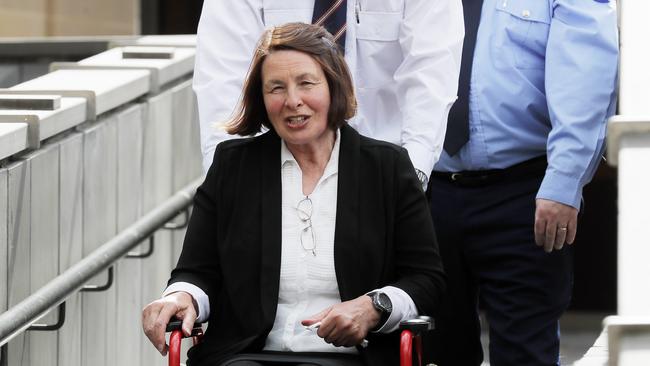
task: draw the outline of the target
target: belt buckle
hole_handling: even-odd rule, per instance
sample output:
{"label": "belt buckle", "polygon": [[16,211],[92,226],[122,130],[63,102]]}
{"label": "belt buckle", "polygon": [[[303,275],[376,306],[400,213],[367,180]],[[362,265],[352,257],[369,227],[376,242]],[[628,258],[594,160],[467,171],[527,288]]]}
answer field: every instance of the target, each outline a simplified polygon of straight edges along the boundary
{"label": "belt buckle", "polygon": [[459,180],[460,178],[461,180],[462,174],[460,173],[452,173],[450,177],[451,180],[455,182]]}

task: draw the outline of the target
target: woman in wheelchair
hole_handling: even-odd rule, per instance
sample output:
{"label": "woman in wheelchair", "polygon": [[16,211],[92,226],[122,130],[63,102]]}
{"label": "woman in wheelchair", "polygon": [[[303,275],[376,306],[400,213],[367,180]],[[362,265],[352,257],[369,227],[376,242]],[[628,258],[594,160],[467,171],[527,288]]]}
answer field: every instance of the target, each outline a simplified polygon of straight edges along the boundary
{"label": "woman in wheelchair", "polygon": [[423,314],[432,314],[444,287],[444,277],[426,199],[405,148],[361,136],[345,122],[355,114],[356,104],[352,81],[345,62],[331,35],[319,26],[293,23],[265,31],[260,40],[245,82],[240,106],[228,126],[229,133],[253,137],[226,141],[218,145],[211,168],[195,196],[193,211],[179,261],[161,298],[146,306],[142,314],[144,332],[161,354],[166,355],[165,327],[172,317],[182,319],[184,333],[188,336],[195,320],[210,322],[202,342],[188,350],[188,365],[397,365],[399,361],[399,321]]}

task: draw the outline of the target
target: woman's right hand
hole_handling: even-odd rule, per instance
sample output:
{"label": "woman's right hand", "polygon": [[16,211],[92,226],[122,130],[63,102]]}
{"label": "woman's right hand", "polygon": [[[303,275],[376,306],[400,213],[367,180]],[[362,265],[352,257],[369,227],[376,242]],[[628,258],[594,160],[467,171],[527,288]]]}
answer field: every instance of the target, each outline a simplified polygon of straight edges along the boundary
{"label": "woman's right hand", "polygon": [[185,336],[189,336],[197,316],[197,310],[192,296],[186,292],[174,292],[164,297],[149,304],[143,309],[142,316],[142,325],[145,334],[160,353],[164,356],[167,354],[168,348],[165,338],[165,333],[166,327],[172,317],[182,319],[182,330]]}

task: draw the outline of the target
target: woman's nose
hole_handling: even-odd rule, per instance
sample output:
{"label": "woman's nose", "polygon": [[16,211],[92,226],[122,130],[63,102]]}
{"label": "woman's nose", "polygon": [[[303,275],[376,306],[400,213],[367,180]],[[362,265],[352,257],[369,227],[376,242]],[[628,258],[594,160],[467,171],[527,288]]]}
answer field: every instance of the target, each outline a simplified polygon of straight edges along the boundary
{"label": "woman's nose", "polygon": [[301,96],[299,92],[294,88],[289,88],[287,92],[287,97],[285,103],[286,106],[290,108],[295,109],[303,105],[302,97]]}

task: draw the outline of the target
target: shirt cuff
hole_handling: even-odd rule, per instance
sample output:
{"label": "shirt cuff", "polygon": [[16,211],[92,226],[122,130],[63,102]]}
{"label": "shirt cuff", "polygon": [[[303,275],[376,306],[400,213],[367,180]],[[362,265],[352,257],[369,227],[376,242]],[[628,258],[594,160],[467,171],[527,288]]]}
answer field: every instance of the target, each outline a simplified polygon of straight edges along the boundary
{"label": "shirt cuff", "polygon": [[403,145],[403,146],[408,152],[409,157],[413,165],[416,169],[420,170],[426,174],[428,179],[430,178],[430,175],[433,169],[433,167],[438,160],[440,156],[441,151],[438,147],[432,151],[427,147],[415,142],[411,142]]}
{"label": "shirt cuff", "polygon": [[392,311],[386,322],[378,329],[373,333],[390,333],[397,330],[401,321],[417,317],[419,315],[416,307],[410,296],[402,289],[392,286],[387,286],[374,291],[380,291],[385,293],[390,298],[392,306]]}
{"label": "shirt cuff", "polygon": [[582,197],[582,184],[579,178],[565,175],[549,169],[548,168],[538,192],[536,198],[550,200],[574,207],[579,210]]}
{"label": "shirt cuff", "polygon": [[190,294],[196,302],[198,306],[198,311],[197,318],[194,322],[201,323],[206,322],[209,316],[210,312],[210,308],[209,299],[207,295],[203,290],[196,286],[190,283],[186,282],[175,282],[166,288],[162,295],[163,297],[175,292],[185,292]]}

